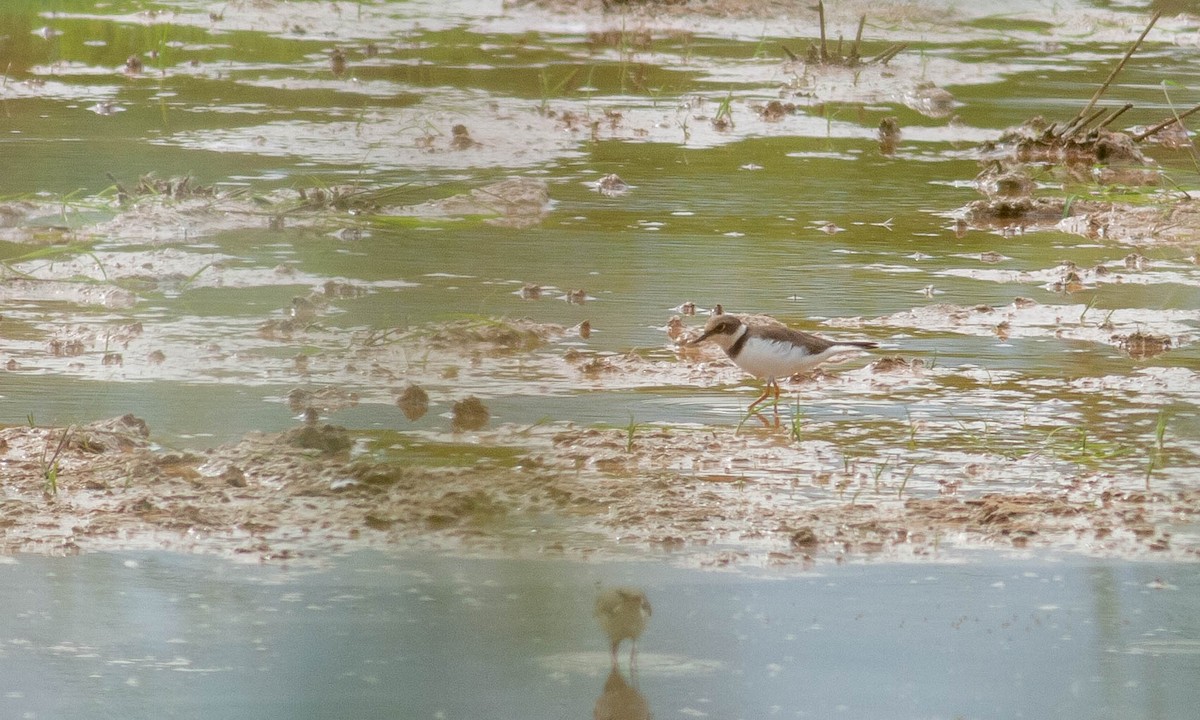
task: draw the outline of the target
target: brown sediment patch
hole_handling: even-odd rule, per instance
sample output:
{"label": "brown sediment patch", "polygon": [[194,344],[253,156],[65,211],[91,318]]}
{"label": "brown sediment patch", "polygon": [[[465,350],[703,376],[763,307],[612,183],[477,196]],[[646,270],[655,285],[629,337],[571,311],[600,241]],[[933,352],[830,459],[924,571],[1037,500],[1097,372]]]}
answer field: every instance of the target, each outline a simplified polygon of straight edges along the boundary
{"label": "brown sediment patch", "polygon": [[1054,292],[1068,294],[1105,285],[1178,285],[1195,287],[1200,284],[1200,280],[1186,262],[1177,260],[1151,262],[1143,255],[1135,252],[1127,254],[1120,263],[1100,263],[1085,267],[1070,261],[1063,261],[1052,267],[1033,270],[1019,270],[1003,268],[955,268],[939,271],[939,275],[959,277],[1010,284],[1033,284]]}
{"label": "brown sediment patch", "polygon": [[1200,401],[1200,372],[1185,367],[1164,367],[1148,366],[1140,368],[1130,375],[1112,375],[1101,377],[1081,378],[1071,381],[1070,385],[1075,389],[1105,393],[1122,392],[1134,393],[1156,401],[1174,396]]}
{"label": "brown sediment patch", "polygon": [[1113,336],[1113,340],[1127,353],[1135,359],[1145,359],[1159,355],[1172,348],[1172,339],[1168,336],[1143,332],[1139,330],[1132,333]]}
{"label": "brown sediment patch", "polygon": [[1164,195],[1157,202],[1141,205],[1093,200],[1070,200],[1052,197],[998,197],[973,201],[952,214],[973,227],[1003,231],[1007,233],[1055,229],[1093,239],[1109,239],[1138,246],[1167,245],[1194,246],[1200,233],[1200,202],[1178,195]]}
{"label": "brown sediment patch", "polygon": [[[484,318],[350,332],[325,325],[325,318],[341,298],[364,292],[362,284],[324,283],[299,296],[264,320],[252,317],[223,322],[216,339],[195,341],[215,334],[204,321],[189,320],[137,323],[113,321],[82,324],[48,323],[38,315],[14,310],[3,317],[9,370],[51,370],[73,376],[112,380],[178,379],[190,382],[295,383],[304,389],[326,385],[357,394],[363,402],[394,403],[408,385],[417,384],[436,401],[464,391],[485,400],[497,394],[639,388],[707,381],[737,382],[743,375],[717,349],[664,347],[629,353],[598,352],[586,346],[594,328],[588,320],[569,326],[520,318]],[[101,363],[106,353],[122,352],[124,362],[118,367]],[[303,340],[303,350],[280,354],[279,346]],[[22,281],[0,284],[0,298],[6,286],[19,299]],[[82,282],[69,287],[98,293],[106,288]],[[323,413],[343,406],[321,403],[316,409]],[[300,282],[320,279],[297,273]],[[49,281],[37,281],[39,290],[49,288]],[[282,273],[277,279],[282,284],[291,276]]]}
{"label": "brown sediment patch", "polygon": [[[182,131],[162,140],[163,144],[223,153],[240,152],[271,156],[302,156],[323,164],[358,164],[369,154],[372,167],[393,169],[436,168],[468,169],[535,167],[559,157],[575,155],[580,139],[590,136],[590,115],[584,102],[569,118],[542,112],[513,97],[482,96],[469,90],[446,86],[424,89],[407,108],[365,108],[360,119],[294,119],[286,121],[269,120],[258,125],[200,132]],[[378,89],[382,95],[403,96],[412,86],[388,81]],[[562,132],[566,128],[580,131],[580,136]]]}
{"label": "brown sediment patch", "polygon": [[187,288],[242,288],[289,285],[310,285],[315,287],[310,299],[314,302],[360,296],[372,289],[406,287],[413,285],[399,280],[370,283],[352,282],[306,273],[288,265],[264,269],[223,253],[172,246],[125,250],[91,249],[53,257],[51,261],[40,259],[14,261],[8,266],[17,276],[4,278],[0,285],[0,299],[58,300],[87,305],[102,304],[110,306],[135,304],[139,293],[157,292],[172,293]]}
{"label": "brown sediment patch", "polygon": [[[132,191],[119,187],[116,198],[97,198],[113,213],[110,219],[64,227],[43,225],[47,218],[56,216],[73,218],[80,210],[60,204],[10,203],[0,206],[0,241],[60,244],[118,238],[123,242],[159,245],[182,244],[222,232],[243,229],[361,230],[366,216],[381,222],[394,222],[395,217],[436,220],[476,217],[489,224],[513,227],[530,227],[540,222],[551,206],[545,181],[518,177],[489,184],[462,193],[416,205],[406,205],[414,191],[409,187],[371,188],[340,186],[279,191],[251,198],[243,189],[223,190],[194,184],[188,177],[160,180],[146,175]],[[86,258],[63,258],[69,262],[96,267],[83,267],[84,275],[108,277],[106,258],[111,259],[120,277],[150,277],[162,280],[163,273],[136,261],[136,254],[106,252]],[[213,255],[190,273],[181,267],[176,273],[177,279],[191,280],[194,275],[232,259]],[[180,257],[159,253],[159,262],[178,262]]]}
{"label": "brown sediment patch", "polygon": [[957,104],[950,92],[927,81],[918,82],[903,93],[903,101],[906,106],[928,117],[935,118],[947,118],[952,114]]}
{"label": "brown sediment patch", "polygon": [[588,484],[570,489],[577,506],[604,508],[603,516],[592,520],[622,542],[643,542],[687,552],[699,563],[726,562],[711,546],[734,547],[733,557],[778,563],[810,561],[815,558],[880,555],[926,557],[964,548],[1041,546],[1090,553],[1129,556],[1164,553],[1191,559],[1200,558],[1194,524],[1200,493],[1183,489],[1153,493],[1131,489],[1112,477],[1086,476],[1045,491],[984,492],[976,496],[964,490],[951,497],[914,497],[902,500],[875,494],[865,501],[858,499],[865,478],[858,472],[842,477],[823,465],[838,449],[818,442],[791,444],[776,435],[736,436],[728,428],[650,428],[626,430],[569,429],[554,434],[552,449],[536,454],[541,467],[573,468]]}
{"label": "brown sediment patch", "polygon": [[[574,15],[585,14],[618,19],[633,19],[650,24],[657,22],[664,24],[677,19],[710,17],[726,21],[733,19],[770,19],[789,24],[799,18],[809,22],[818,20],[813,6],[773,0],[707,0],[703,2],[684,0],[649,0],[641,2],[613,2],[609,0],[587,0],[567,2],[563,0],[514,0],[508,4],[514,7],[537,7],[556,12]],[[870,20],[887,28],[900,24],[906,27],[924,27],[946,23],[956,12],[952,9],[942,8],[934,9],[909,2],[873,3],[856,1],[831,3],[825,10],[830,22],[830,51],[836,39],[835,34],[850,34],[831,25],[835,22],[853,31],[853,24],[865,13],[871,13]]]}
{"label": "brown sediment patch", "polygon": [[395,208],[384,213],[388,215],[398,215],[422,218],[441,218],[471,216],[484,216],[487,224],[519,228],[526,228],[538,224],[549,210],[550,199],[547,185],[544,181],[526,178],[512,178],[446,198],[431,201],[418,205]]}
{"label": "brown sediment patch", "polygon": [[71,241],[70,229],[61,224],[61,206],[19,200],[0,203],[0,241],[44,245],[65,245]]}
{"label": "brown sediment patch", "polygon": [[[73,553],[103,549],[160,547],[273,559],[308,556],[352,548],[417,544],[432,546],[595,555],[631,547],[670,548],[686,563],[805,563],[817,560],[874,557],[935,557],[965,549],[1039,547],[1100,555],[1200,560],[1200,545],[1195,534],[1200,493],[1193,489],[1145,491],[1108,476],[1089,475],[1057,488],[933,496],[867,495],[818,470],[834,448],[817,443],[790,443],[775,433],[735,436],[730,428],[653,427],[630,430],[501,427],[473,441],[396,436],[403,448],[349,453],[356,443],[378,448],[380,439],[333,426],[306,425],[282,434],[252,434],[241,441],[200,452],[175,452],[152,446],[144,422],[129,416],[73,428],[10,427],[0,431],[6,466],[0,548],[5,552]],[[753,468],[768,463],[779,467],[774,481]]]}
{"label": "brown sediment patch", "polygon": [[137,295],[132,291],[124,288],[108,285],[66,281],[40,280],[32,278],[0,278],[0,301],[66,302],[79,306],[93,306],[116,310],[124,310],[132,308],[137,304]]}
{"label": "brown sediment patch", "polygon": [[1200,310],[1174,310],[1168,311],[1127,308],[1103,311],[1081,304],[1066,305],[1044,304],[1025,298],[1018,298],[1006,306],[977,305],[970,307],[947,304],[933,304],[872,319],[847,319],[831,321],[832,325],[844,327],[864,327],[877,326],[915,328],[926,331],[943,331],[982,335],[999,335],[1004,339],[1026,337],[1052,337],[1064,340],[1109,344],[1127,350],[1131,342],[1138,347],[1149,347],[1154,343],[1142,343],[1139,338],[1157,338],[1160,351],[1189,344],[1196,338],[1192,323],[1200,319]]}
{"label": "brown sediment patch", "polygon": [[113,218],[93,225],[77,228],[74,235],[81,239],[120,238],[123,242],[156,244],[183,243],[220,232],[247,228],[269,227],[271,215],[249,201],[236,196],[194,197],[175,199],[166,195],[146,195],[122,207]]}
{"label": "brown sediment patch", "polygon": [[[1125,242],[1149,245],[1160,243],[1195,247],[1200,236],[1200,201],[1179,196],[1171,196],[1161,205],[1138,206],[1115,204],[1106,211],[1102,209],[1095,212],[1082,208],[1079,213],[1072,212],[1072,218],[1081,218],[1074,223],[1066,222],[1059,225],[1060,229],[1093,237],[1100,236]],[[1086,231],[1077,230],[1075,225],[1086,223]]]}
{"label": "brown sediment patch", "polygon": [[994,199],[972,201],[957,213],[974,228],[1015,228],[1023,230],[1052,228],[1063,218],[1067,201],[1057,198],[999,197]]}
{"label": "brown sediment patch", "polygon": [[[588,349],[585,343],[592,330],[587,320],[572,327],[520,318],[488,318],[434,323],[411,327],[382,329],[356,336],[349,350],[331,351],[309,361],[309,377],[343,377],[343,382],[369,380],[372,386],[391,380],[420,384],[431,396],[463,389],[483,398],[514,390],[514,382],[526,389],[554,387],[564,392],[597,389],[612,390],[689,384],[734,383],[746,377],[718,348],[671,345],[658,349],[620,353]],[[405,392],[403,385],[391,388],[394,395]]]}
{"label": "brown sediment patch", "polygon": [[984,171],[984,176],[990,176],[998,171],[1009,172],[1012,164],[1064,166],[1068,170],[1086,170],[1090,179],[1090,169],[1097,164],[1150,166],[1151,162],[1141,152],[1136,142],[1130,135],[1101,127],[1081,134],[1050,122],[1039,116],[1006,131],[995,141],[984,143],[981,149],[984,158],[992,162]]}
{"label": "brown sediment patch", "polygon": [[[500,353],[515,353],[531,351],[541,347],[551,340],[563,337],[567,331],[562,326],[519,319],[465,320],[415,328],[395,335],[395,340],[402,343],[407,342],[435,348],[451,348],[465,352],[487,350]],[[369,339],[364,344],[372,344]]]}

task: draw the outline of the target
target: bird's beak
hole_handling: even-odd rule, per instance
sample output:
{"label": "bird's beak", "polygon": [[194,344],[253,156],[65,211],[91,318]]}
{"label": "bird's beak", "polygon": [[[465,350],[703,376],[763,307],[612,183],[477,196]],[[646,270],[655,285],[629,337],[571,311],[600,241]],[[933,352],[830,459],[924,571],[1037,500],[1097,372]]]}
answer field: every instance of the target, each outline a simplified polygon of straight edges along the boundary
{"label": "bird's beak", "polygon": [[700,336],[684,344],[688,346],[694,346],[704,341],[710,337],[711,332],[703,332]]}

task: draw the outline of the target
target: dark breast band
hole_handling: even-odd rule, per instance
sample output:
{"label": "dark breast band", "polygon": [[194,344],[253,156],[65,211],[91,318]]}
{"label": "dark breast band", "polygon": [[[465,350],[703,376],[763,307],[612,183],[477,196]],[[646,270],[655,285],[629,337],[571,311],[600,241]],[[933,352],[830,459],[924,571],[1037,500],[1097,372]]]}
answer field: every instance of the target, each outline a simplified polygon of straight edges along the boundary
{"label": "dark breast band", "polygon": [[727,353],[730,357],[735,359],[740,353],[747,341],[750,335],[748,327],[744,333],[731,345]]}

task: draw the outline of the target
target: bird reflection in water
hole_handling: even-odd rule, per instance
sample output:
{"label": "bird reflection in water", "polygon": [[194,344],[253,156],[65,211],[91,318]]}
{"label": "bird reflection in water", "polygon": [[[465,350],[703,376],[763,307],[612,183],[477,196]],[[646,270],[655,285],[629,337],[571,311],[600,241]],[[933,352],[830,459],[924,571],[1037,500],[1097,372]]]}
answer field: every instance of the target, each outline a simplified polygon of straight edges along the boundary
{"label": "bird reflection in water", "polygon": [[[643,632],[652,611],[649,601],[640,589],[626,587],[619,587],[602,591],[597,597],[594,614],[610,642],[611,669],[594,709],[594,720],[648,720],[650,716],[649,707],[643,695],[636,689],[637,641]],[[630,682],[622,675],[618,661],[618,649],[621,642],[626,639],[630,640]]]}
{"label": "bird reflection in water", "polygon": [[643,695],[626,681],[618,667],[614,665],[611,669],[594,709],[594,720],[648,720],[651,716],[648,704]]}

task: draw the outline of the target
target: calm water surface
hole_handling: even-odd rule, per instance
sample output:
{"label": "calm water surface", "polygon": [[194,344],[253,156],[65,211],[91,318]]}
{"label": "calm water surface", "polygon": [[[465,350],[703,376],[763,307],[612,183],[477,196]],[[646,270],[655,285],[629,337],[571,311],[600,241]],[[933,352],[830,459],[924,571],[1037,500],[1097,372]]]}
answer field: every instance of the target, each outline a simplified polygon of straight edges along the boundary
{"label": "calm water surface", "polygon": [[608,646],[590,613],[598,583],[641,586],[654,612],[641,642],[636,678],[630,678],[623,647],[620,674],[657,718],[715,717],[996,718],[1187,718],[1200,700],[1200,612],[1200,572],[1193,566],[978,556],[963,564],[832,566],[801,573],[696,571],[653,562],[594,564],[549,560],[477,560],[414,554],[337,557],[321,570],[227,563],[221,560],[158,554],[102,554],[63,559],[21,557],[0,566],[0,711],[5,717],[360,718],[590,718],[609,678]]}

